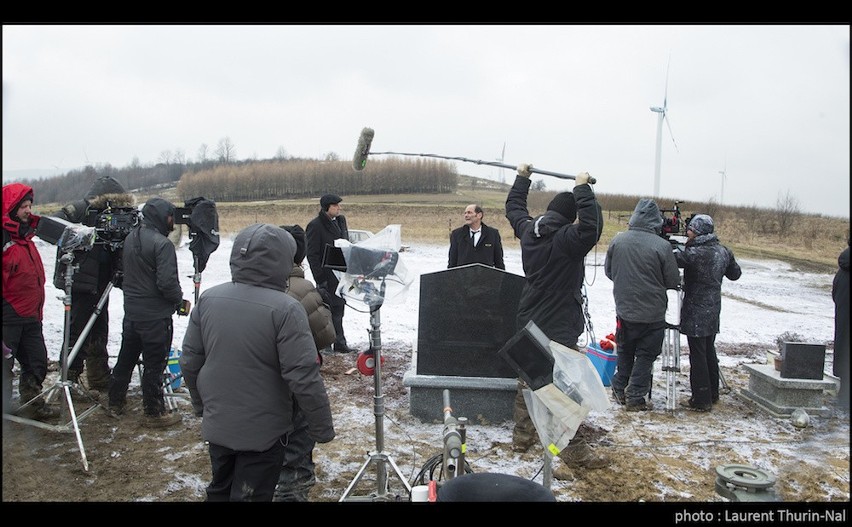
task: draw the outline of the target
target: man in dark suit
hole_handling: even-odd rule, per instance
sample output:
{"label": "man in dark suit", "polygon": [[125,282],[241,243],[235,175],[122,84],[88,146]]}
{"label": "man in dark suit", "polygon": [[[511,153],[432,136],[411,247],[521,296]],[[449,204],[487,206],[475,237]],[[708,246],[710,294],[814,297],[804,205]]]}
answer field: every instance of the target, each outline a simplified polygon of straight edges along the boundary
{"label": "man in dark suit", "polygon": [[483,209],[477,204],[469,204],[463,214],[465,225],[453,230],[450,235],[450,243],[448,264],[449,268],[475,263],[479,263],[505,270],[501,238],[498,229],[488,226],[482,222],[484,215]]}
{"label": "man in dark suit", "polygon": [[334,194],[326,194],[321,197],[320,202],[321,209],[316,217],[308,223],[306,228],[307,258],[317,289],[330,308],[336,336],[333,350],[344,354],[353,351],[347,343],[343,327],[343,319],[345,308],[345,300],[335,294],[339,281],[333,270],[322,267],[323,257],[326,245],[334,247],[335,239],[343,239],[348,241],[349,237],[347,223],[340,204],[343,198]]}

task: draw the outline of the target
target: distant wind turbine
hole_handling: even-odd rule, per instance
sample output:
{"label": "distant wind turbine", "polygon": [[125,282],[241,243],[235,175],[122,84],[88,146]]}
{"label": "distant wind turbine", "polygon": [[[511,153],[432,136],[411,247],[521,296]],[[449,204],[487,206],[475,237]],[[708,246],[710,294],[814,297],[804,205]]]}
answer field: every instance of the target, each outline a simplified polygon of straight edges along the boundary
{"label": "distant wind turbine", "polygon": [[665,120],[671,138],[677,152],[677,146],[674,140],[667,114],[667,95],[668,73],[669,68],[667,64],[666,84],[665,86],[663,106],[659,107],[650,106],[650,110],[658,114],[658,119],[656,137],[656,146],[655,169],[654,188],[653,197],[659,197],[660,185],[661,152],[662,132],[662,125]]}
{"label": "distant wind turbine", "polygon": [[725,164],[725,168],[721,171],[719,171],[719,174],[721,174],[721,182],[720,201],[720,205],[724,204],[723,203],[724,197],[724,186],[726,178],[726,161]]}
{"label": "distant wind turbine", "polygon": [[[506,146],[505,140],[503,146],[502,150],[501,155],[497,160],[498,161],[502,164],[504,162]],[[505,183],[505,178],[503,173],[503,169],[501,167],[500,172],[500,174],[499,179],[500,183]]]}

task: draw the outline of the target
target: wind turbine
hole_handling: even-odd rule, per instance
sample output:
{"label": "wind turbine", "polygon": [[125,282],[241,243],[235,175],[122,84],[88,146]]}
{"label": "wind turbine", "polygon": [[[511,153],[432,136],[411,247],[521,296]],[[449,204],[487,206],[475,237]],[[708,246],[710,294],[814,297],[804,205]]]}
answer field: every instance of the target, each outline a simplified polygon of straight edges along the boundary
{"label": "wind turbine", "polygon": [[[506,142],[504,141],[503,147],[501,155],[497,160],[501,163],[505,162],[504,161],[505,156]],[[503,170],[501,167],[500,171],[499,182],[501,183],[505,183],[505,178],[503,174]]]}
{"label": "wind turbine", "polygon": [[669,69],[667,64],[666,84],[663,105],[660,107],[651,106],[650,110],[658,114],[658,119],[656,137],[656,146],[655,169],[654,188],[653,197],[659,197],[660,181],[661,151],[662,133],[662,125],[665,120],[671,138],[677,152],[677,146],[674,140],[667,114],[667,94],[668,72]]}
{"label": "wind turbine", "polygon": [[721,205],[723,204],[724,192],[724,186],[726,178],[726,161],[725,163],[725,168],[721,171],[718,173],[722,176],[721,179],[720,204]]}

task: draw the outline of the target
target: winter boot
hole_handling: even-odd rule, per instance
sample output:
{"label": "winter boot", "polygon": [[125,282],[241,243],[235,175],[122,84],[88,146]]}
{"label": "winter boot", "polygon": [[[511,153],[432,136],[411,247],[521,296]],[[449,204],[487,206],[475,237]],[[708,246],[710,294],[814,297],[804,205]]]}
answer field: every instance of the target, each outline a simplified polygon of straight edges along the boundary
{"label": "winter boot", "polygon": [[39,397],[42,391],[42,387],[32,377],[28,377],[26,380],[22,378],[19,386],[20,398],[22,406],[28,402],[33,401],[28,405],[17,412],[19,416],[42,421],[57,418],[60,414],[59,409],[46,403],[44,398]]}
{"label": "winter boot", "polygon": [[142,425],[149,428],[166,428],[181,422],[183,420],[179,412],[169,412],[167,411],[157,416],[145,414],[142,420]]}
{"label": "winter boot", "polygon": [[[584,469],[599,469],[609,466],[611,462],[606,456],[597,454],[592,449],[585,440],[576,438],[570,442],[568,446],[559,453],[559,457],[567,468],[574,470],[581,468]],[[553,477],[557,477],[556,470]]]}
{"label": "winter boot", "polygon": [[103,392],[109,390],[110,370],[108,360],[108,356],[105,349],[97,349],[93,346],[88,351],[85,363],[86,377],[89,390],[95,390]]}

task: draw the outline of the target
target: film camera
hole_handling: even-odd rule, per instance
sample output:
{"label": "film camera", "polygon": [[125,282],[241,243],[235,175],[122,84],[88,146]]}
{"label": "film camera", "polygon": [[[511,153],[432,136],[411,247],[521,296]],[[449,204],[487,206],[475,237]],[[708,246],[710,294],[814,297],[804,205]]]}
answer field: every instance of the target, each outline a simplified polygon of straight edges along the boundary
{"label": "film camera", "polygon": [[660,209],[663,221],[662,228],[660,235],[671,243],[676,247],[682,247],[686,242],[686,232],[689,224],[694,214],[684,220],[679,205],[682,201],[675,201],[672,209]]}
{"label": "film camera", "polygon": [[83,224],[94,227],[97,234],[95,243],[105,245],[114,250],[122,248],[124,240],[131,230],[138,225],[141,213],[136,207],[112,207],[108,201],[104,209],[89,209]]}

